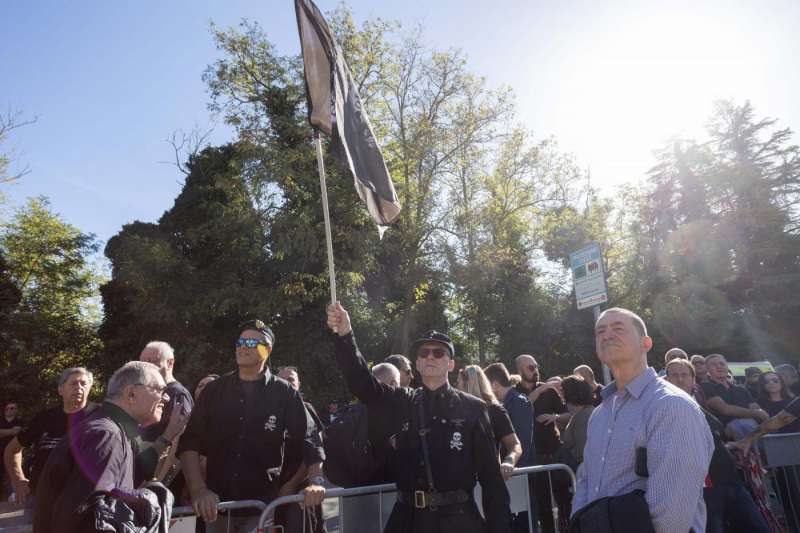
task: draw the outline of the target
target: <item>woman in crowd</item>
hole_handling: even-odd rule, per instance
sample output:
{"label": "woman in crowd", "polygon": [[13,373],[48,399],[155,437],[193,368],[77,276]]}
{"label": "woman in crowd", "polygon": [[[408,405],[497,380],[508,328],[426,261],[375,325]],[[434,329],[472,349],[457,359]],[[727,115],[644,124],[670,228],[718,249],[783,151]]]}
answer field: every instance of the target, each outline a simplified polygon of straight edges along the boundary
{"label": "woman in crowd", "polygon": [[[491,423],[498,449],[503,452],[498,458],[514,454],[514,466],[522,454],[521,444],[515,433],[512,423],[506,410],[497,400],[482,369],[476,365],[469,365],[459,371],[458,377],[457,388],[462,391],[482,399],[486,402]],[[505,479],[510,477],[511,471],[501,470]]]}
{"label": "woman in crowd", "polygon": [[[761,374],[758,383],[758,396],[756,400],[759,406],[772,417],[784,409],[793,398],[792,394],[786,386],[784,382],[777,373],[770,371]],[[782,428],[779,433],[793,433],[800,432],[800,418],[794,422]]]}
{"label": "woman in crowd", "polygon": [[561,440],[564,445],[560,448],[562,455],[561,460],[575,471],[583,460],[583,452],[587,438],[587,430],[589,418],[594,409],[592,391],[591,387],[582,377],[572,374],[561,381],[561,388],[566,405],[572,416],[566,427],[561,433]]}

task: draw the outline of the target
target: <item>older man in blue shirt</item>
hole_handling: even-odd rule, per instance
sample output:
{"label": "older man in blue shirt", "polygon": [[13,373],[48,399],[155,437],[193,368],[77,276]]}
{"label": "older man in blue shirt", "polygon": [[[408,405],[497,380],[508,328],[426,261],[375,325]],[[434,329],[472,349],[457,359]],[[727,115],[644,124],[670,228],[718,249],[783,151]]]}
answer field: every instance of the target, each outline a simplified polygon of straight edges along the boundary
{"label": "older man in blue shirt", "polygon": [[[658,378],[656,372],[647,365],[646,354],[653,345],[641,318],[629,310],[613,307],[601,314],[595,326],[596,348],[599,360],[610,367],[615,380],[601,392],[603,401],[595,410],[589,422],[584,461],[578,470],[578,484],[573,503],[573,514],[600,498],[624,495],[636,490],[643,491],[654,530],[658,533],[705,532],[706,512],[703,500],[703,486],[714,447],[712,436],[699,406],[685,392]],[[637,454],[641,459],[637,470]],[[646,457],[646,472],[643,463]]]}

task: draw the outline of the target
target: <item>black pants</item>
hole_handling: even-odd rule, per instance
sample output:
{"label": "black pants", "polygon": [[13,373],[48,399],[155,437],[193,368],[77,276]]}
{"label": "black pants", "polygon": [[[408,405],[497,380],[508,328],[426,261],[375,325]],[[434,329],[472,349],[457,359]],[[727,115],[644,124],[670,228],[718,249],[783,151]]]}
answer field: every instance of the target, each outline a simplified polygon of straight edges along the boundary
{"label": "black pants", "polygon": [[[534,488],[542,533],[550,533],[555,531],[552,510],[554,505],[558,507],[559,531],[566,531],[571,510],[570,477],[565,471],[552,471],[532,475],[535,479]],[[557,462],[553,454],[537,453],[537,465],[553,464]],[[551,503],[551,489],[553,498]]]}
{"label": "black pants", "polygon": [[480,514],[474,501],[440,507],[435,511],[424,509],[419,510],[408,504],[396,503],[383,533],[487,533],[488,529],[486,523]]}

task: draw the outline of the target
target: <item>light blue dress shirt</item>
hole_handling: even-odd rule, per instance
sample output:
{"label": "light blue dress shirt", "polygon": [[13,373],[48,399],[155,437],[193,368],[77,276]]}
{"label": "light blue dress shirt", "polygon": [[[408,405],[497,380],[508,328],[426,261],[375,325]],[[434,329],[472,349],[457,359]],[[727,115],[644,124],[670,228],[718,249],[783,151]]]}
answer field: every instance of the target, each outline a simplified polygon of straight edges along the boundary
{"label": "light blue dress shirt", "polygon": [[[603,400],[590,417],[584,460],[577,472],[578,484],[572,507],[573,513],[600,498],[625,494],[637,489],[644,491],[656,533],[687,533],[692,529],[698,533],[705,533],[706,513],[703,497],[703,487],[714,446],[712,436],[704,416],[697,403],[681,390],[658,377],[654,369],[649,367],[619,392],[614,381],[601,392]],[[640,477],[635,472],[637,447],[646,447],[649,478]]]}

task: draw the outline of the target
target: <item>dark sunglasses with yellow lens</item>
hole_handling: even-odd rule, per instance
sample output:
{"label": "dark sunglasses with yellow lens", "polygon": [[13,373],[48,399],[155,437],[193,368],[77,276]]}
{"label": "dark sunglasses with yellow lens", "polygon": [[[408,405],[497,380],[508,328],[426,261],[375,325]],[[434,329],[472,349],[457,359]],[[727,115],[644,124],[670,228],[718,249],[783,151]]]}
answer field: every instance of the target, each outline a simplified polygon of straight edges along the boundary
{"label": "dark sunglasses with yellow lens", "polygon": [[236,346],[239,347],[245,346],[248,348],[254,348],[260,345],[264,346],[269,347],[269,344],[259,339],[251,338],[239,338],[236,342]]}

